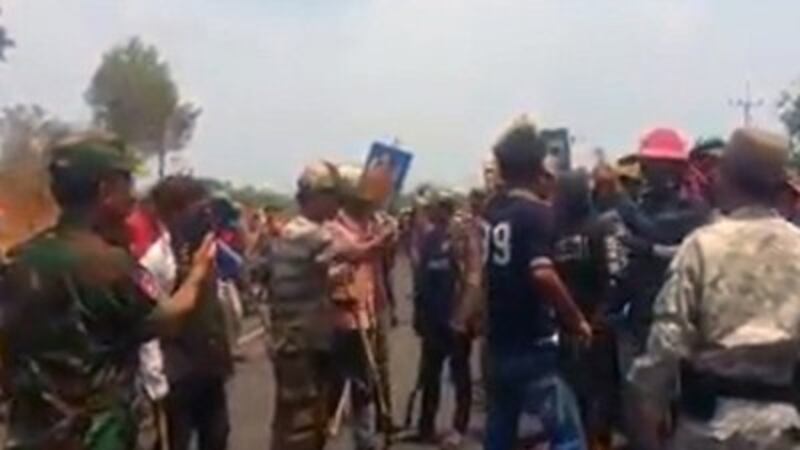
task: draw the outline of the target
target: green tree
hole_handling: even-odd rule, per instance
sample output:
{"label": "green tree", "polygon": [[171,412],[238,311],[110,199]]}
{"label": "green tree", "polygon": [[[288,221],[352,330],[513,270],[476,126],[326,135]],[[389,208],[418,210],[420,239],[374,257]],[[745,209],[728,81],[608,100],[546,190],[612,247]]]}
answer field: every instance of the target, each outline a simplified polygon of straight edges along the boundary
{"label": "green tree", "polygon": [[164,175],[166,153],[184,148],[190,139],[201,110],[193,104],[180,102],[179,90],[171,75],[169,65],[162,59],[154,46],[145,44],[135,36],[123,44],[114,47],[103,55],[101,66],[95,72],[85,96],[93,112],[96,124],[111,131],[141,151],[143,157],[158,157],[159,177]]}
{"label": "green tree", "polygon": [[794,149],[792,159],[794,166],[800,168],[800,153],[797,148],[800,147],[800,81],[794,83],[788,88],[781,93],[778,103],[779,116],[790,137]]}
{"label": "green tree", "polygon": [[53,142],[66,136],[70,131],[70,127],[65,123],[49,114],[39,105],[32,105],[20,104],[3,108],[0,112],[0,164],[5,167],[16,164],[25,163],[41,163],[45,160],[44,150]]}
{"label": "green tree", "polygon": [[[0,62],[6,61],[5,51],[10,48],[15,47],[15,42],[10,38],[6,29],[3,25],[0,25]],[[0,13],[2,13],[2,10],[0,10]]]}
{"label": "green tree", "polygon": [[257,188],[250,185],[237,186],[230,182],[212,178],[204,178],[200,180],[214,193],[224,195],[236,202],[251,207],[257,207],[261,208],[268,207],[279,210],[283,210],[292,207],[294,201],[291,197],[279,192],[270,189],[262,188]]}

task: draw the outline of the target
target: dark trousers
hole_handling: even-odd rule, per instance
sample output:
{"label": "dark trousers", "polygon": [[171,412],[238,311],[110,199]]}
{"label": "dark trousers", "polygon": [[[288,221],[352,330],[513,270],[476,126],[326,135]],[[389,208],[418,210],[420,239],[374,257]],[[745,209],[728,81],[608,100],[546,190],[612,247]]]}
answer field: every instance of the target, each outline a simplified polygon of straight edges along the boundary
{"label": "dark trousers", "polygon": [[226,393],[224,379],[220,377],[194,379],[190,378],[178,382],[170,387],[171,391],[166,400],[166,409],[169,432],[170,450],[189,450],[193,434],[197,434],[197,450],[226,450],[230,427]]}
{"label": "dark trousers", "polygon": [[436,416],[438,412],[441,397],[442,373],[445,361],[449,362],[450,370],[456,393],[456,410],[453,422],[453,428],[462,434],[466,432],[469,425],[472,395],[472,386],[470,360],[471,348],[471,340],[468,336],[458,333],[447,339],[428,337],[423,337],[422,350],[422,365],[420,372],[422,387],[422,412],[419,424],[420,435],[432,436],[435,432]]}
{"label": "dark trousers", "polygon": [[[340,399],[346,382],[350,382],[350,397],[352,409],[352,424],[356,450],[370,450],[375,448],[376,441],[374,425],[376,421],[374,399],[377,392],[377,387],[371,379],[369,365],[362,338],[357,330],[342,330],[335,333],[333,341],[333,358],[334,376],[332,392],[332,399]],[[330,406],[335,408],[337,400],[333,400]]]}

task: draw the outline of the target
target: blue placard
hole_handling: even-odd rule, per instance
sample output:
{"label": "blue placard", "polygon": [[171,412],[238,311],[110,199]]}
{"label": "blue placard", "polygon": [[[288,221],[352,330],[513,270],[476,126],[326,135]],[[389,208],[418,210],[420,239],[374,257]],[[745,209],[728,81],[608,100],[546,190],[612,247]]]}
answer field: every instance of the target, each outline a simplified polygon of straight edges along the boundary
{"label": "blue placard", "polygon": [[367,198],[382,204],[386,204],[402,191],[406,179],[413,159],[413,154],[397,147],[381,143],[375,142],[371,147],[365,164],[364,177],[362,181],[362,188]]}

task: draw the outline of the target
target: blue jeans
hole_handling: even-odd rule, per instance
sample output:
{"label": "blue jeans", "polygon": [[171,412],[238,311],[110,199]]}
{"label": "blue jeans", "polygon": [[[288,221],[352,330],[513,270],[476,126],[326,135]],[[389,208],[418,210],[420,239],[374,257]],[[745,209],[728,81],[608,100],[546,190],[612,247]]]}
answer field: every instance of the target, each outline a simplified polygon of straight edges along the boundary
{"label": "blue jeans", "polygon": [[543,436],[553,450],[586,450],[586,443],[581,422],[579,409],[574,395],[557,373],[558,349],[554,346],[526,350],[522,352],[494,352],[490,355],[489,368],[489,408],[484,446],[485,450],[510,450],[520,448],[530,437],[528,427],[534,422],[540,426]]}

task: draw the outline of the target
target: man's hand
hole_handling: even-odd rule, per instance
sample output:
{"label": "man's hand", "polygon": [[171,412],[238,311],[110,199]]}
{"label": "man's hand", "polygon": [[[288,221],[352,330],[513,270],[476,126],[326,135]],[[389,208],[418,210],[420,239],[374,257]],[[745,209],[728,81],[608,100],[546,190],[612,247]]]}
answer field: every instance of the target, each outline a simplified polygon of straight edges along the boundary
{"label": "man's hand", "polygon": [[590,344],[593,336],[593,330],[591,326],[588,321],[581,317],[577,321],[572,327],[572,332],[578,339],[580,343],[586,345]]}
{"label": "man's hand", "polygon": [[205,278],[209,271],[214,265],[217,249],[214,235],[210,233],[205,236],[205,237],[202,243],[192,256],[192,263],[189,274],[190,279],[199,281]]}
{"label": "man's hand", "polygon": [[592,329],[581,311],[577,306],[571,296],[568,290],[552,265],[535,267],[532,271],[532,282],[545,294],[544,298],[550,302],[556,311],[562,323],[566,325],[569,331],[582,341],[591,341],[592,333]]}

